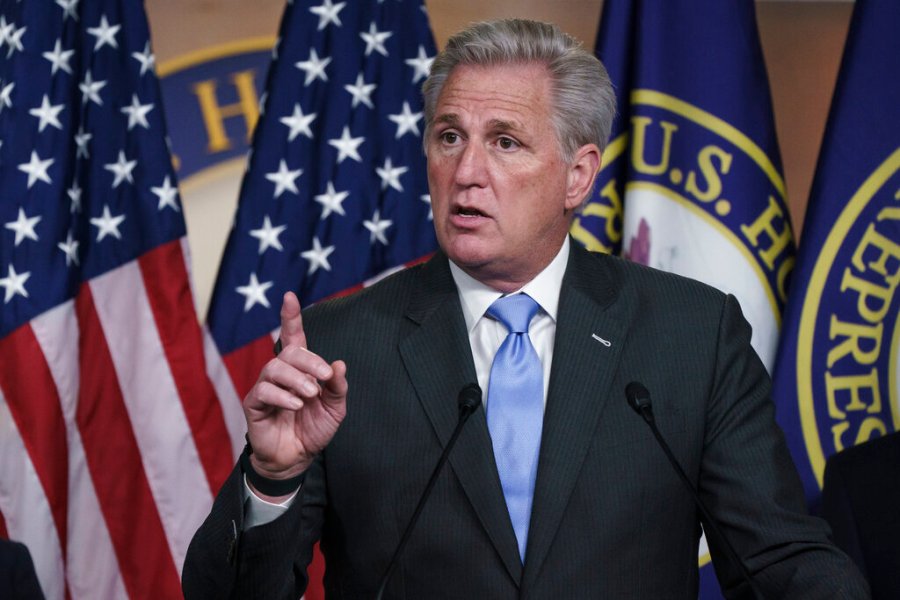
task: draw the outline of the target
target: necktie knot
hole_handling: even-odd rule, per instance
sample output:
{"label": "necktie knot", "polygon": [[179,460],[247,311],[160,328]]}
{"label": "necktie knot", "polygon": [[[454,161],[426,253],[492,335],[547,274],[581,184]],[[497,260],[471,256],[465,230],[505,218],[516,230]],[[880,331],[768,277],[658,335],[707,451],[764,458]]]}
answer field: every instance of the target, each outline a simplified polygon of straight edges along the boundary
{"label": "necktie knot", "polygon": [[530,322],[539,307],[536,301],[525,293],[498,298],[487,310],[487,314],[498,320],[507,328],[510,333],[527,333]]}

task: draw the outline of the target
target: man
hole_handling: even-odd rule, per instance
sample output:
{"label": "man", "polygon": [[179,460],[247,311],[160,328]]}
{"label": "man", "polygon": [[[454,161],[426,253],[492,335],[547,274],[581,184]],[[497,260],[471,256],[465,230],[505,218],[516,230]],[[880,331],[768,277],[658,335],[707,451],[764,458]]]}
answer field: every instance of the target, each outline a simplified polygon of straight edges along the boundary
{"label": "man", "polygon": [[[386,598],[686,598],[697,596],[698,511],[647,428],[626,403],[624,389],[633,380],[652,390],[657,423],[759,586],[775,597],[866,597],[865,586],[846,557],[829,544],[824,524],[805,515],[800,485],[773,417],[767,375],[749,345],[750,333],[735,300],[699,283],[584,251],[566,237],[575,210],[591,190],[614,112],[611,85],[600,63],[552,25],[512,20],[478,24],[450,39],[425,85],[425,147],[436,234],[442,251],[426,264],[396,275],[354,296],[301,312],[294,294],[284,296],[280,354],[266,365],[244,403],[250,446],[191,544],[182,580],[187,597],[296,598],[303,592],[312,543],[320,538],[327,565],[325,587],[329,598],[373,598],[436,461],[457,422],[456,392],[474,380],[488,393],[463,431],[386,588]],[[748,593],[736,565],[717,560],[718,576],[731,597]]]}
{"label": "man", "polygon": [[822,501],[822,515],[832,527],[834,540],[855,562],[869,582],[874,600],[900,598],[900,476],[900,432],[894,432],[846,449],[830,457],[825,467]]}
{"label": "man", "polygon": [[44,600],[44,595],[40,586],[29,550],[24,544],[6,539],[0,538],[0,598],[9,598],[19,600]]}

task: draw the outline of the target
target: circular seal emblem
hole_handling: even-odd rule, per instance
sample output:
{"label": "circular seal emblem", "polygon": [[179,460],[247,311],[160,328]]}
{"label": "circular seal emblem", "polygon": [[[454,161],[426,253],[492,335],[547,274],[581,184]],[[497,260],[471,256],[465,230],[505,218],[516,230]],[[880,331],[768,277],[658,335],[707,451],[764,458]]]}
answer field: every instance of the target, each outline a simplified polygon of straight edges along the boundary
{"label": "circular seal emblem", "polygon": [[572,235],[593,250],[612,250],[602,239],[616,242],[621,238],[623,255],[637,262],[697,279],[736,296],[753,328],[753,346],[769,370],[773,367],[781,315],[786,297],[787,281],[795,263],[793,238],[785,202],[785,185],[771,157],[745,133],[707,111],[667,94],[643,88],[632,92],[629,106],[631,127],[608,146],[599,176],[598,196],[585,206],[573,225]]}
{"label": "circular seal emblem", "polygon": [[899,147],[876,168],[852,196],[841,203],[844,207],[829,230],[814,267],[804,298],[797,343],[796,378],[800,417],[804,440],[813,471],[821,488],[826,458],[843,449],[900,428],[900,394],[897,389],[900,366],[900,296],[896,293],[900,280],[900,151]]}

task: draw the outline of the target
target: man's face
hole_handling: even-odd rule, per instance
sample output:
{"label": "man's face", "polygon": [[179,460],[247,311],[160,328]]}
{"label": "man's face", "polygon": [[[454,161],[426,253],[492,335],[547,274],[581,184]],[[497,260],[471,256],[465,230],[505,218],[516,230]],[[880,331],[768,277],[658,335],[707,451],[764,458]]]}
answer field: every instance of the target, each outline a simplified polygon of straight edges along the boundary
{"label": "man's face", "polygon": [[579,204],[592,183],[599,161],[599,150],[591,144],[580,149],[572,165],[564,164],[551,120],[550,79],[543,64],[516,64],[489,67],[459,66],[452,71],[438,99],[433,123],[426,144],[428,175],[437,238],[442,249],[462,269],[480,281],[502,291],[513,291],[531,279],[554,258],[568,230],[572,210]]}

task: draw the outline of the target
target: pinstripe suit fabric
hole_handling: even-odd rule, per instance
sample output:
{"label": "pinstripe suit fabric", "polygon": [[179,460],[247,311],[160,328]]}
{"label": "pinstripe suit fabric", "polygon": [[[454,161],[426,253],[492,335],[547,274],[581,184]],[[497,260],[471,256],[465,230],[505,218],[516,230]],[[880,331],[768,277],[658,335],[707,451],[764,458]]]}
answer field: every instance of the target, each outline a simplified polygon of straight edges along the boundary
{"label": "pinstripe suit fabric", "polygon": [[[826,525],[806,515],[800,483],[774,419],[768,377],[749,344],[751,332],[734,299],[697,282],[585,251],[573,243],[561,296],[527,554],[522,566],[497,473],[483,409],[479,409],[466,425],[386,591],[386,597],[407,599],[696,598],[698,582],[697,551],[700,527],[693,504],[643,422],[625,403],[624,387],[635,379],[652,391],[659,428],[758,582],[776,597],[866,598],[865,585],[847,558],[828,542]],[[325,583],[328,598],[371,598],[432,469],[457,420],[456,392],[476,377],[458,296],[444,255],[439,254],[425,265],[404,271],[352,297],[322,304],[303,313],[310,348],[328,360],[345,359],[349,369],[348,417],[309,473],[298,501],[277,521],[241,533],[235,560],[228,561],[233,521],[241,528],[240,473],[235,471],[220,493],[213,510],[191,544],[182,578],[186,597],[294,598],[302,593],[311,544],[320,537],[328,568]],[[736,570],[721,561],[716,570],[729,597],[745,593]],[[612,342],[607,348],[591,334]]]}

